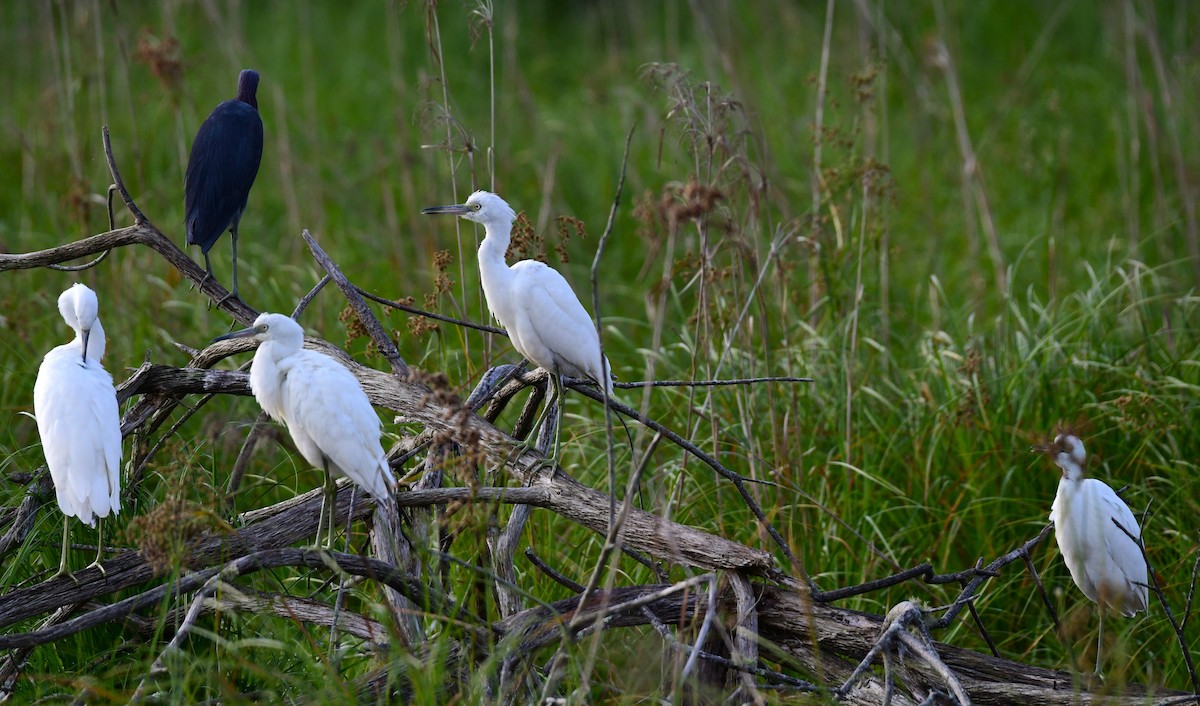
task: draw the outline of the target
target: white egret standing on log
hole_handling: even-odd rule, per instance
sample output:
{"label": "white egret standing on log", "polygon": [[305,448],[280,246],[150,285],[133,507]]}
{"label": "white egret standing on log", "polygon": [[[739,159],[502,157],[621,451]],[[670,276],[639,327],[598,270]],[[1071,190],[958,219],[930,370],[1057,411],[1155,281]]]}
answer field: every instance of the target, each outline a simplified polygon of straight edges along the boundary
{"label": "white egret standing on log", "polygon": [[[58,305],[62,318],[76,333],[75,340],[48,351],[39,369],[34,389],[34,411],[46,461],[53,481],[59,506],[64,515],[62,552],[57,576],[67,574],[70,517],[78,517],[81,522],[93,527],[97,519],[120,512],[120,482],[121,436],[118,405],[111,376],[101,364],[106,342],[104,331],[98,316],[98,301],[95,292],[78,282],[59,296]],[[91,566],[101,567],[102,533],[97,534],[97,558]]]}
{"label": "white egret standing on log", "polygon": [[270,416],[284,423],[302,456],[311,464],[325,472],[324,498],[318,524],[317,544],[320,544],[322,524],[327,513],[330,547],[336,510],[333,471],[345,475],[379,502],[391,497],[395,480],[386,459],[380,440],[382,425],[359,382],[345,366],[327,355],[303,348],[303,328],[287,315],[262,313],[252,327],[221,336],[213,340],[251,337],[260,343],[250,369],[250,387],[258,403]]}
{"label": "white egret standing on log", "polygon": [[[528,448],[536,438],[536,431],[544,421],[553,402],[558,401],[557,421],[561,423],[563,376],[591,379],[604,387],[612,396],[611,370],[607,359],[601,356],[599,338],[592,320],[564,277],[546,264],[532,260],[519,261],[510,267],[506,264],[505,255],[510,243],[512,225],[516,217],[514,210],[497,194],[476,190],[464,204],[424,208],[421,213],[457,215],[485,226],[485,237],[479,247],[478,254],[481,282],[489,309],[506,329],[513,346],[520,354],[549,373],[553,391],[524,445]],[[560,424],[556,424],[552,460],[558,457]]]}
{"label": "white egret standing on log", "polygon": [[1142,536],[1139,525],[1127,504],[1103,481],[1085,477],[1084,466],[1086,455],[1082,441],[1071,433],[1059,433],[1051,444],[1037,446],[1033,449],[1049,454],[1063,472],[1049,518],[1054,523],[1057,543],[1074,582],[1087,597],[1099,605],[1099,622],[1095,674],[1100,675],[1104,615],[1107,609],[1115,609],[1129,618],[1148,607],[1147,567],[1137,543],[1118,527],[1116,522],[1136,538]]}

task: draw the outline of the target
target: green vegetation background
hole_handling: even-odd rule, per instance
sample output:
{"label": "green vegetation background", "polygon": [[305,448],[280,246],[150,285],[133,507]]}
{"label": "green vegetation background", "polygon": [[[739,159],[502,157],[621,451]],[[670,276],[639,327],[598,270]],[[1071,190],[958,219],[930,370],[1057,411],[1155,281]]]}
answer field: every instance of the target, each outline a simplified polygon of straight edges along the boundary
{"label": "green vegetation background", "polygon": [[[1062,421],[1084,421],[1091,473],[1124,492],[1137,514],[1149,506],[1145,542],[1166,596],[1181,613],[1200,544],[1200,447],[1196,233],[1198,40],[1195,6],[1185,2],[836,2],[827,43],[825,3],[721,2],[367,3],[215,2],[115,3],[0,3],[0,247],[11,253],[46,248],[107,229],[101,124],[110,125],[116,158],[137,202],[153,222],[182,245],[182,181],[192,134],[216,103],[232,97],[239,68],[257,68],[267,148],[241,229],[242,296],[259,310],[289,311],[320,277],[298,236],[307,227],[356,283],[380,294],[485,322],[472,251],[481,233],[417,213],[422,206],[462,201],[473,188],[494,188],[529,219],[523,255],[545,255],[588,301],[589,269],[614,193],[626,133],[634,128],[625,194],[599,272],[609,357],[622,380],[811,375],[815,384],[619,393],[747,475],[776,483],[755,492],[820,587],[856,584],[926,560],[947,573],[999,556],[1036,534],[1045,522],[1059,473],[1027,449]],[[53,305],[60,290],[79,279],[98,291],[109,343],[106,365],[119,382],[144,359],[184,364],[172,340],[199,347],[230,324],[151,252],[125,248],[83,275],[31,270],[0,275],[0,450],[5,474],[35,470],[42,462],[30,401],[40,356],[69,337]],[[194,636],[171,678],[178,699],[299,694],[343,687],[303,628],[279,619],[229,616],[210,625],[226,642]],[[1096,612],[1072,583],[1053,546],[1038,547],[1034,559],[1070,635],[1070,651],[1058,640],[1029,575],[1015,564],[987,586],[975,606],[1002,656],[1052,667],[1091,667]],[[118,528],[173,497],[203,505],[218,497],[256,408],[250,399],[214,400],[161,450]],[[166,643],[105,626],[35,652],[16,694],[26,700],[91,685],[120,702]],[[657,446],[639,497],[644,508],[755,546],[771,548],[730,486],[671,447]],[[506,343],[443,324],[433,331],[397,311],[387,317],[409,362],[467,392],[491,364],[518,360]],[[1108,620],[1110,680],[1188,686],[1179,647],[1156,601],[1146,617]],[[593,698],[650,696],[664,687],[656,635],[627,631],[606,638]],[[260,451],[235,508],[248,510],[317,487],[319,475],[272,443]],[[567,405],[564,466],[582,482],[607,488],[602,414],[575,399]],[[536,511],[527,536],[540,555],[571,577],[584,578],[599,553],[600,538]],[[28,545],[4,566],[4,586],[29,580],[57,562],[59,513],[47,506]],[[341,299],[327,290],[301,322],[371,365],[383,365],[340,321]],[[877,613],[910,594],[936,605],[952,600],[956,588],[907,585],[845,603]],[[490,510],[463,513],[455,555],[477,557]],[[566,595],[527,564],[518,566],[522,586],[545,601]],[[980,632],[966,619],[938,638],[986,650]],[[225,237],[212,250],[217,277],[229,281],[229,242]],[[25,486],[0,480],[3,502],[15,506]],[[361,675],[370,657],[348,658],[340,678]],[[621,581],[651,581],[644,569],[623,563]],[[618,443],[618,479],[632,467],[628,445]],[[1192,652],[1200,651],[1200,629],[1187,625]],[[651,439],[635,432],[639,457]]]}

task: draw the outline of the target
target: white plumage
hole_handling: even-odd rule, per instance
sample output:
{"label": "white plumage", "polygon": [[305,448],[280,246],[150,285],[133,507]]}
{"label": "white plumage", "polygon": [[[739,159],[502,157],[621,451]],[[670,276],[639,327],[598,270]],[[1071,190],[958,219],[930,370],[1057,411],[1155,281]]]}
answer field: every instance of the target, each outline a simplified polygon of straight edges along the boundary
{"label": "white plumage", "polygon": [[[1138,545],[1114,524],[1114,520],[1135,537],[1141,537],[1141,530],[1131,510],[1106,483],[1084,476],[1085,451],[1081,439],[1069,434],[1059,434],[1046,450],[1051,454],[1056,465],[1062,469],[1062,476],[1049,517],[1054,523],[1056,540],[1074,582],[1086,596],[1100,606],[1100,634],[1098,639],[1102,641],[1103,614],[1106,608],[1113,608],[1129,618],[1148,607],[1147,567]],[[1097,648],[1096,671],[1100,668],[1100,647]]]}
{"label": "white plumage", "polygon": [[74,341],[56,347],[47,353],[39,369],[34,389],[34,411],[46,459],[56,491],[58,504],[64,515],[77,518],[92,527],[96,520],[120,511],[120,478],[121,438],[118,406],[111,376],[100,363],[105,351],[105,336],[98,314],[97,294],[84,285],[76,284],[59,295],[58,306],[63,319],[77,333]]}
{"label": "white plumage", "polygon": [[[120,512],[120,483],[121,437],[119,411],[112,379],[101,363],[105,350],[106,339],[98,314],[97,294],[78,282],[59,296],[58,305],[62,318],[76,333],[75,339],[48,352],[40,365],[34,388],[34,412],[44,453],[55,489],[58,504],[64,515],[63,543],[59,574],[67,573],[67,561],[69,516],[94,527],[96,519]],[[98,540],[97,566],[101,548]]]}
{"label": "white plumage", "polygon": [[603,385],[610,396],[613,390],[608,359],[601,357],[599,340],[593,321],[561,273],[540,262],[526,259],[508,267],[505,259],[516,214],[508,203],[494,193],[476,190],[464,204],[422,209],[424,214],[453,214],[484,225],[485,235],[478,252],[481,281],[488,307],[507,331],[514,348],[527,359],[551,373],[555,388],[553,396],[561,398],[561,376],[590,379]]}
{"label": "white plumage", "polygon": [[257,318],[253,327],[223,336],[218,339],[252,337],[260,342],[250,370],[250,386],[256,400],[270,416],[284,423],[302,456],[313,466],[345,475],[379,501],[389,497],[395,481],[380,441],[382,425],[358,381],[346,367],[329,356],[303,348],[303,329],[286,315],[265,313]]}

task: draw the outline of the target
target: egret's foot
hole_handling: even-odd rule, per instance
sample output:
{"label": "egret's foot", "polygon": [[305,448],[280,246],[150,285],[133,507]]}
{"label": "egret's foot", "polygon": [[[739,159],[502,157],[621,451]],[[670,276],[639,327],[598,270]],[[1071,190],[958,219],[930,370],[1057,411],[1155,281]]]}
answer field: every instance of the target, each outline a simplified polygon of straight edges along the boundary
{"label": "egret's foot", "polygon": [[537,447],[534,439],[535,435],[531,432],[530,437],[513,445],[512,450],[509,454],[507,460],[510,463],[516,460],[522,455],[527,452],[532,452],[540,455],[540,458],[534,461],[531,469],[546,465],[552,466],[556,465],[553,459],[545,457]]}
{"label": "egret's foot", "polygon": [[87,569],[96,568],[103,577],[107,578],[107,573],[101,563],[99,558],[84,568],[85,572]]}
{"label": "egret's foot", "polygon": [[539,472],[545,470],[553,472],[558,466],[556,460],[552,458],[547,458],[543,457],[538,459],[531,464],[528,470],[531,473]]}
{"label": "egret's foot", "polygon": [[48,580],[52,580],[64,576],[69,577],[74,584],[78,586],[80,582],[76,575],[70,571],[64,566],[60,566],[59,570],[54,573]]}

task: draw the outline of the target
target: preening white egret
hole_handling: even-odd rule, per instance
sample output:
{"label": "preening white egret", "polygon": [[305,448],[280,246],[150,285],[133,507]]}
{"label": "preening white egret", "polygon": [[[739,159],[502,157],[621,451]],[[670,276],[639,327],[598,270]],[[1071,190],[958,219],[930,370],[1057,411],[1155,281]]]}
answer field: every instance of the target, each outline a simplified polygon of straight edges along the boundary
{"label": "preening white egret", "polygon": [[316,538],[319,545],[321,526],[328,511],[330,543],[336,508],[334,504],[335,488],[332,471],[345,475],[379,502],[391,497],[395,480],[386,459],[380,440],[382,425],[359,382],[345,366],[327,355],[303,348],[303,331],[300,325],[286,315],[262,313],[252,327],[221,336],[214,340],[251,337],[260,343],[250,369],[250,387],[258,403],[270,416],[284,423],[302,456],[311,464],[325,471],[325,494]]}
{"label": "preening white egret", "polygon": [[1052,443],[1034,448],[1050,455],[1057,466],[1062,469],[1062,475],[1049,517],[1054,522],[1057,544],[1074,582],[1087,597],[1099,605],[1099,622],[1095,672],[1100,675],[1104,612],[1111,607],[1129,618],[1148,607],[1147,567],[1137,543],[1115,525],[1114,520],[1135,537],[1141,537],[1141,530],[1131,510],[1109,486],[1100,480],[1085,477],[1084,466],[1086,455],[1082,441],[1073,434],[1057,434]]}
{"label": "preening white egret", "polygon": [[[562,376],[590,379],[604,386],[611,397],[612,391],[610,368],[607,358],[602,359],[598,336],[592,320],[561,273],[540,262],[526,259],[508,267],[505,259],[516,214],[509,204],[494,193],[476,190],[464,204],[424,208],[422,214],[451,214],[484,225],[485,235],[478,252],[481,281],[488,307],[507,331],[513,346],[521,355],[549,372],[553,391],[527,439],[526,446],[532,443],[553,402],[558,401],[558,421],[562,422]],[[553,460],[558,458],[560,424],[556,424]]]}
{"label": "preening white egret", "polygon": [[[74,341],[56,347],[47,353],[39,369],[34,389],[34,410],[43,450],[55,488],[58,504],[64,515],[62,555],[57,575],[66,574],[69,543],[69,517],[75,517],[92,527],[98,519],[120,512],[120,483],[121,437],[119,411],[112,379],[101,363],[106,343],[104,331],[98,316],[98,301],[95,292],[78,282],[59,296],[58,305],[62,318],[77,333]],[[103,543],[98,533],[96,561],[91,565],[99,567]]]}

